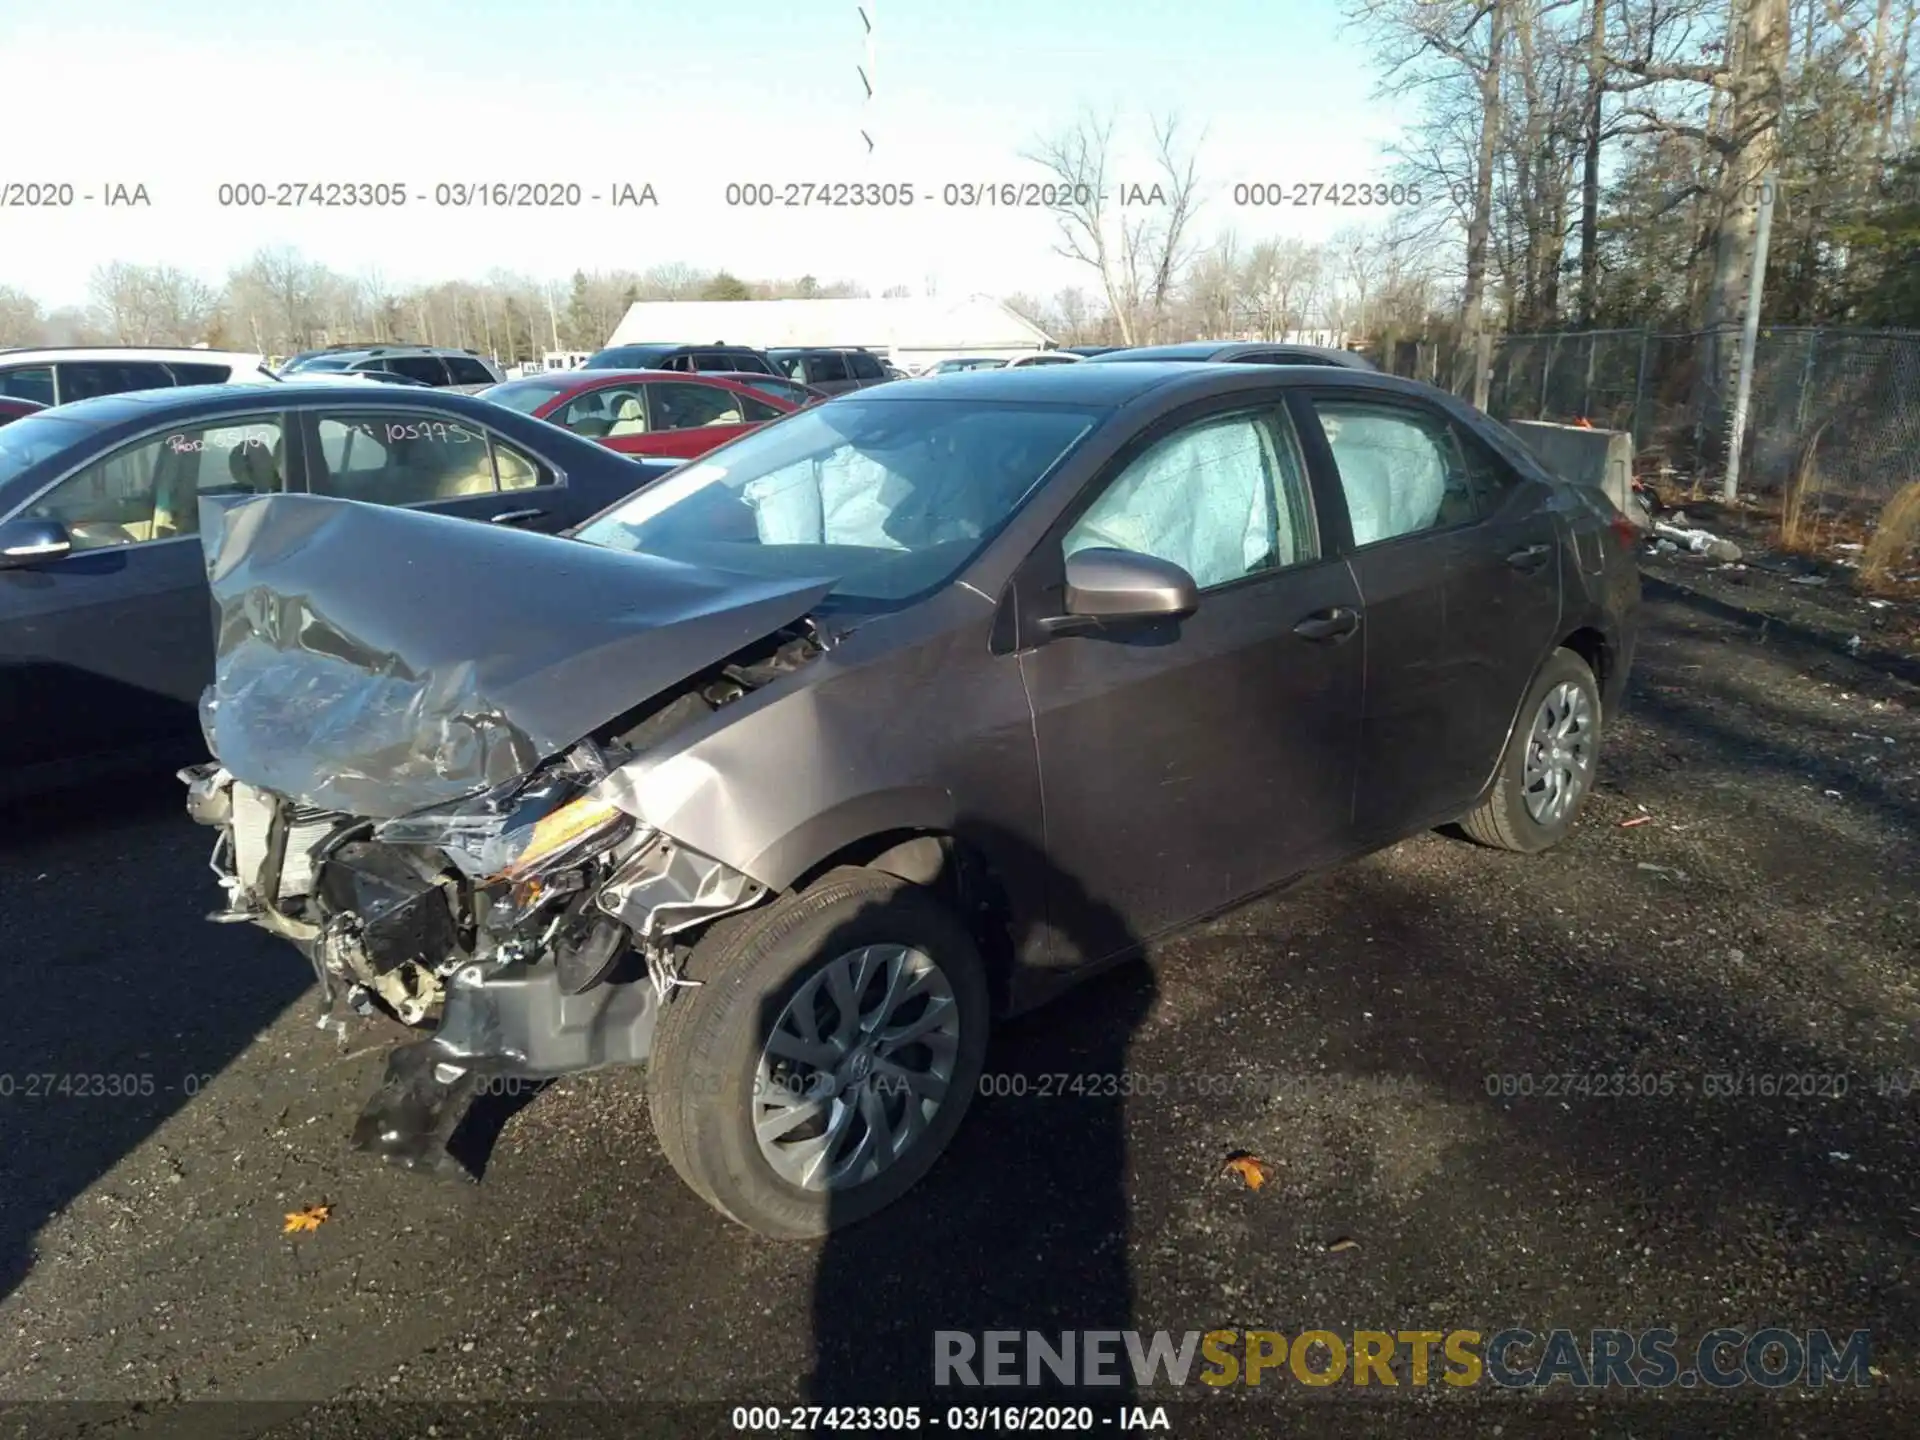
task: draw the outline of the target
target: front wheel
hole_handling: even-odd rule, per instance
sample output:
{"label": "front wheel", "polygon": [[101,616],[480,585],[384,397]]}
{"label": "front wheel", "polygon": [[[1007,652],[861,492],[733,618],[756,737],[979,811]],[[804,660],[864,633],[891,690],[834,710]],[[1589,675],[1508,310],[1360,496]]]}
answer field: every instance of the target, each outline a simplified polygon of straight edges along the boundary
{"label": "front wheel", "polygon": [[1592,670],[1578,654],[1561,648],[1550,657],[1530,687],[1509,743],[1501,758],[1496,783],[1486,799],[1460,822],[1471,838],[1490,846],[1523,853],[1538,853],[1557,843],[1569,831],[1592,787],[1597,766],[1601,724],[1600,697]]}
{"label": "front wheel", "polygon": [[808,889],[714,927],[694,948],[683,977],[701,983],[678,990],[662,1015],[648,1069],[651,1116],[667,1158],[692,1189],[741,1225],[773,1238],[815,1237],[867,1217],[897,1199],[926,1174],[956,1132],[983,1069],[989,1020],[989,993],[980,955],[965,927],[926,889],[875,871],[849,867],[832,871]]}

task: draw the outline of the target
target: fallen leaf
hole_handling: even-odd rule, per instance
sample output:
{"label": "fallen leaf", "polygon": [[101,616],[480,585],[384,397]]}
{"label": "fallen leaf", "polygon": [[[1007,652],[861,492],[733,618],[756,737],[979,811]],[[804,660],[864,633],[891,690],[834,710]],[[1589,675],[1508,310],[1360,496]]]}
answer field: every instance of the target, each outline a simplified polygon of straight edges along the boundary
{"label": "fallen leaf", "polygon": [[1250,1190],[1258,1190],[1267,1180],[1267,1163],[1247,1152],[1236,1152],[1229,1156],[1223,1167],[1222,1173],[1230,1173],[1239,1177]]}
{"label": "fallen leaf", "polygon": [[317,1229],[331,1217],[331,1204],[308,1205],[301,1210],[286,1215],[282,1234],[313,1231]]}
{"label": "fallen leaf", "polygon": [[1618,828],[1631,828],[1649,823],[1653,818],[1649,815],[1642,814],[1621,822]]}
{"label": "fallen leaf", "polygon": [[1358,1248],[1359,1242],[1351,1238],[1340,1238],[1328,1246],[1329,1253],[1337,1253]]}

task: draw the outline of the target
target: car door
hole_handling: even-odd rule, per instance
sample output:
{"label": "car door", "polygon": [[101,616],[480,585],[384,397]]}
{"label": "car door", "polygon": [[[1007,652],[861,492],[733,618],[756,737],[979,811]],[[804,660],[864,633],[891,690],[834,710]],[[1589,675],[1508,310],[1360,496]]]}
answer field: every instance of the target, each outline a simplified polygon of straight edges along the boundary
{"label": "car door", "polygon": [[1370,844],[1391,839],[1461,813],[1478,790],[1484,727],[1484,670],[1473,658],[1471,618],[1462,612],[1475,583],[1482,540],[1469,482],[1446,415],[1418,399],[1370,389],[1318,383],[1295,392],[1295,411],[1310,462],[1325,475],[1321,490],[1340,496],[1350,560],[1365,609],[1366,703],[1362,721],[1355,814],[1356,832]]}
{"label": "car door", "polygon": [[689,382],[659,381],[645,384],[649,433],[655,442],[644,454],[685,459],[698,457],[753,428],[746,415],[746,396],[722,386]]}
{"label": "car door", "polygon": [[290,471],[288,430],[284,415],[266,412],[191,422],[122,445],[65,477],[19,513],[63,522],[74,549],[27,568],[0,570],[0,710],[9,720],[0,730],[0,772],[35,766],[67,766],[152,749],[163,763],[185,763],[204,753],[198,737],[196,702],[213,675],[213,617],[198,534],[199,495],[276,492]]}
{"label": "car door", "polygon": [[1537,669],[1562,635],[1563,565],[1568,563],[1554,485],[1511,464],[1456,415],[1449,424],[1476,506],[1475,544],[1462,557],[1463,569],[1455,588],[1457,601],[1448,619],[1459,632],[1463,672],[1470,680],[1481,718],[1467,744],[1469,770],[1483,782],[1490,778],[1519,705]]}
{"label": "car door", "polygon": [[1066,554],[1095,545],[1149,553],[1184,566],[1200,586],[1199,609],[1188,619],[1050,638],[1019,656],[1034,716],[1053,880],[1049,922],[1053,934],[1090,937],[1057,963],[1092,961],[1345,853],[1350,819],[1363,679],[1359,595],[1347,565],[1321,545],[1308,474],[1290,416],[1276,389],[1251,407],[1244,397],[1155,427],[1094,480],[1015,579],[1021,606],[1058,604]]}

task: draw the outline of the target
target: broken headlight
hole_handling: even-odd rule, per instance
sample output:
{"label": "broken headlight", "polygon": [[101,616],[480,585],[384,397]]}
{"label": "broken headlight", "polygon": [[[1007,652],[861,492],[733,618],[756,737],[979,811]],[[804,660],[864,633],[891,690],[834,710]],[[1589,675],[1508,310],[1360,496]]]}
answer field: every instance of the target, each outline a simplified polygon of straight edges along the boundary
{"label": "broken headlight", "polygon": [[462,801],[385,821],[374,830],[374,838],[396,844],[433,846],[444,851],[461,869],[484,885],[499,881],[524,882],[555,870],[575,866],[605,851],[633,832],[638,822],[618,807],[587,792],[593,777],[564,765],[534,779],[499,788]]}

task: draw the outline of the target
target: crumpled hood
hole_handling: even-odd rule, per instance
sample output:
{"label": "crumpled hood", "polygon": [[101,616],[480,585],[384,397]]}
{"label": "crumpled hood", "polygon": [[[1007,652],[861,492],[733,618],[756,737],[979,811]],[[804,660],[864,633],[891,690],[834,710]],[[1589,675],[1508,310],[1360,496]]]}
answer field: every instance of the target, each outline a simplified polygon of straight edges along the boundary
{"label": "crumpled hood", "polygon": [[314,495],[203,498],[200,531],[218,617],[216,677],[202,699],[202,723],[212,753],[240,780],[318,807],[382,820],[448,801],[515,779],[638,703],[807,614],[831,588],[832,579],[761,580],[466,519]]}

